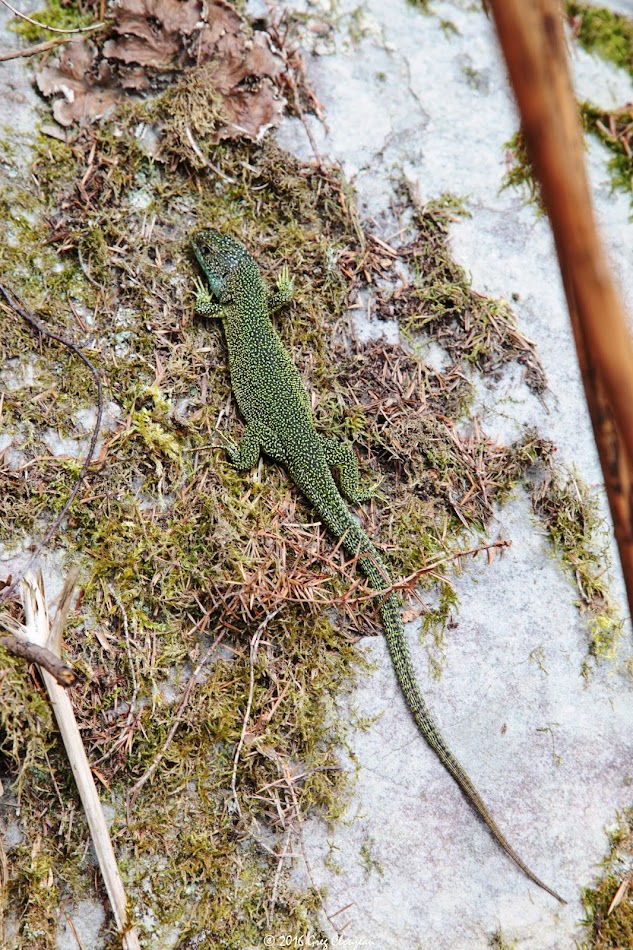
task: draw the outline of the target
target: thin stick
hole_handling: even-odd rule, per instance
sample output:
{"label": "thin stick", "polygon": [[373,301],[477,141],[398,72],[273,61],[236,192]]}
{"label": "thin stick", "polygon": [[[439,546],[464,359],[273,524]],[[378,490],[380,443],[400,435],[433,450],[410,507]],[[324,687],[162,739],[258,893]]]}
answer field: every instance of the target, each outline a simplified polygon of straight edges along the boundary
{"label": "thin stick", "polygon": [[584,144],[572,85],[563,30],[561,5],[555,0],[489,0],[519,110],[529,155],[552,227],[586,395],[613,520],[630,607],[633,611],[633,348],[624,313],[595,224],[584,158]]}
{"label": "thin stick", "polygon": [[140,790],[147,781],[152,777],[166,753],[172,741],[180,723],[194,686],[201,671],[211,658],[225,634],[224,630],[216,639],[204,657],[197,666],[187,683],[172,725],[163,746],[148,769],[129,791],[127,796],[128,818]]}
{"label": "thin stick", "polygon": [[185,126],[185,132],[186,136],[194,152],[204,166],[209,168],[216,174],[224,180],[230,183],[237,183],[235,179],[227,175],[216,165],[206,158],[206,157],[196,142],[189,126]]}
{"label": "thin stick", "polygon": [[126,609],[119,596],[112,585],[110,585],[110,592],[120,610],[122,615],[128,660],[133,687],[133,692],[129,707],[128,718],[128,725],[131,719],[134,712],[139,691],[129,634],[129,627]]}
{"label": "thin stick", "polygon": [[113,586],[110,584],[110,591],[122,614],[128,659],[133,687],[132,696],[129,704],[125,723],[118,738],[106,752],[92,764],[94,768],[109,758],[121,746],[129,743],[133,733],[134,718],[139,690],[133,658],[129,633],[129,627],[127,613],[123,604]]}
{"label": "thin stick", "polygon": [[93,25],[81,28],[64,29],[51,27],[41,23],[20,12],[6,0],[0,0],[15,16],[43,30],[57,34],[72,35],[96,30],[102,28],[105,24],[103,21]]}
{"label": "thin stick", "polygon": [[273,921],[277,898],[278,888],[284,861],[294,856],[291,847],[292,827],[289,825],[284,834],[283,842],[281,848],[278,858],[271,894],[269,907],[266,910],[267,923],[270,925]]}
{"label": "thin stick", "polygon": [[[343,594],[338,598],[332,599],[332,603],[352,601],[354,603],[366,600],[372,600],[378,597],[383,598],[393,592],[401,590],[410,591],[421,577],[430,574],[437,576],[437,569],[444,564],[460,560],[466,557],[473,557],[482,552],[490,552],[494,550],[503,550],[509,548],[512,542],[505,539],[498,539],[493,542],[462,551],[457,552],[438,558],[426,566],[417,570],[408,576],[390,584],[379,591],[369,588],[366,593],[356,594],[352,597],[347,594]],[[447,578],[442,578],[443,582],[448,583]],[[367,585],[357,585],[363,588]]]}
{"label": "thin stick", "polygon": [[68,41],[63,38],[58,38],[36,44],[26,48],[10,50],[0,54],[0,62],[12,60],[17,58],[28,57],[49,50]]}
{"label": "thin stick", "polygon": [[18,573],[16,577],[9,586],[0,591],[0,604],[9,598],[22,578],[32,565],[39,554],[58,529],[76,496],[83,480],[93,459],[100,430],[103,412],[103,397],[102,384],[98,371],[78,346],[60,335],[48,329],[43,323],[27,310],[18,297],[0,283],[0,290],[10,308],[44,336],[62,344],[76,354],[89,369],[95,380],[97,391],[97,415],[88,451],[76,481],[61,511],[45,535],[42,541],[37,544],[26,564]]}
{"label": "thin stick", "polygon": [[[64,663],[48,649],[29,642],[15,635],[0,636],[0,646],[7,650],[10,654],[31,663],[36,664],[47,671],[61,686],[66,687],[74,685],[79,679],[77,672],[70,666]],[[10,618],[6,617],[0,617],[0,624],[6,628]]]}
{"label": "thin stick", "polygon": [[[103,811],[80,734],[69,695],[45,669],[40,670],[46,687],[87,819],[91,836],[118,930],[122,934],[124,950],[141,950],[139,939],[135,928],[130,928],[128,922],[127,900]],[[41,571],[36,579],[30,572],[21,580],[21,592],[29,639],[34,643],[54,649],[56,636],[61,635],[62,622],[78,575],[72,571],[66,580],[61,598],[61,619],[50,628]]]}
{"label": "thin stick", "polygon": [[239,741],[235,753],[231,783],[231,787],[238,812],[242,818],[243,816],[237,793],[236,786],[237,769],[242,747],[244,742],[248,726],[254,691],[254,669],[257,650],[263,633],[269,623],[282,609],[282,605],[266,616],[251,639],[250,652],[250,668],[249,691],[242,729]]}

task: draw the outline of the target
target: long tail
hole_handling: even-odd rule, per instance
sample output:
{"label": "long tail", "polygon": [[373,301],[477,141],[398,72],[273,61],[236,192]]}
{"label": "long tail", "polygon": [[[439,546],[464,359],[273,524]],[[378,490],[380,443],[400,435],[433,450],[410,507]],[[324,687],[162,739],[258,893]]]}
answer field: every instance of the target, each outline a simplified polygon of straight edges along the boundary
{"label": "long tail", "polygon": [[523,861],[511,846],[491,815],[468,775],[450,750],[438,729],[416,682],[401,617],[401,607],[395,594],[391,593],[385,600],[380,611],[389,650],[397,678],[409,708],[418,727],[427,742],[434,751],[499,844],[528,878],[563,904],[567,903],[560,895],[541,880]]}
{"label": "long tail", "polygon": [[[446,744],[423,698],[416,679],[405,635],[399,598],[392,592],[384,596],[380,608],[382,622],[394,669],[406,702],[423,737],[436,754],[498,843],[529,879],[563,904],[565,900],[531,871],[510,845],[490,813],[466,772]],[[378,595],[390,587],[391,583],[386,566],[373,544],[351,515],[336,488],[328,469],[324,466],[315,489],[315,478],[303,480],[301,467],[290,475],[314,506],[329,529],[342,543],[346,551],[352,556],[358,558],[357,565]]]}
{"label": "long tail", "polygon": [[[567,903],[560,895],[541,880],[523,861],[512,847],[498,826],[469,777],[444,740],[422,695],[416,679],[404,630],[399,599],[392,591],[384,599],[379,609],[389,650],[396,675],[407,704],[421,733],[501,847],[530,880],[562,903]],[[344,541],[346,549],[360,552],[357,565],[367,578],[372,588],[378,591],[384,590],[390,586],[389,576],[380,556],[367,537],[351,518]]]}

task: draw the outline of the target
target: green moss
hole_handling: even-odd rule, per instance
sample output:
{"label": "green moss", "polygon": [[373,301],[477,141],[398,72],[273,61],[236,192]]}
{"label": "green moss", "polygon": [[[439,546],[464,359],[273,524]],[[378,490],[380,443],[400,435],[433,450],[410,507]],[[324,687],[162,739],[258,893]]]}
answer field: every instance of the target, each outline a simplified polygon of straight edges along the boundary
{"label": "green moss", "polygon": [[[594,886],[583,891],[582,900],[585,910],[584,923],[588,937],[581,943],[581,950],[616,950],[633,945],[633,905],[629,897],[630,891],[625,882],[630,879],[633,856],[633,815],[629,809],[619,820],[617,829],[610,834],[610,851],[602,863],[603,870],[599,880]],[[611,908],[619,890],[621,899]]]}
{"label": "green moss", "polygon": [[490,940],[489,945],[492,950],[517,950],[517,941],[508,941],[503,934],[500,927],[491,937]]}
{"label": "green moss", "polygon": [[570,572],[579,594],[578,607],[587,614],[589,634],[589,656],[596,661],[614,658],[622,627],[622,620],[610,594],[608,570],[609,564],[608,532],[600,517],[597,502],[574,470],[567,475],[550,462],[540,479],[535,479],[531,486],[531,496],[534,509],[545,525],[554,551]]}
{"label": "green moss", "polygon": [[581,105],[581,111],[586,130],[599,139],[613,155],[608,162],[608,169],[611,177],[612,187],[629,192],[633,203],[633,157],[631,149],[633,142],[633,108],[629,104],[621,109],[605,111],[586,102]]}
{"label": "green moss", "polygon": [[46,27],[65,30],[78,29],[94,24],[97,20],[98,3],[93,10],[90,1],[86,4],[72,0],[47,0],[46,5],[41,9],[34,12],[28,12],[31,19],[42,25],[41,27],[20,18],[16,18],[10,22],[9,28],[30,42],[37,42],[51,38],[51,32]]}
{"label": "green moss", "polygon": [[582,3],[567,2],[565,8],[572,27],[574,37],[579,44],[589,52],[595,53],[611,63],[628,71],[633,77],[633,19],[605,8]]}
{"label": "green moss", "polygon": [[520,129],[503,145],[506,150],[507,170],[502,179],[501,190],[512,188],[517,188],[524,194],[526,203],[532,203],[536,208],[539,214],[543,214],[545,210],[543,204],[538,183],[535,177],[528,154],[527,147],[523,133]]}
{"label": "green moss", "polygon": [[377,312],[382,318],[397,317],[404,329],[413,332],[426,331],[443,346],[454,360],[469,363],[486,372],[493,372],[505,363],[515,360],[524,365],[526,383],[537,393],[545,387],[545,377],[534,347],[519,331],[515,317],[507,301],[490,299],[473,289],[468,274],[453,260],[448,243],[449,225],[454,219],[467,214],[461,201],[454,196],[443,195],[437,200],[420,207],[413,201],[415,234],[401,254],[413,271],[413,278],[405,287],[378,299]]}
{"label": "green moss", "polygon": [[[624,69],[633,77],[633,20],[610,10],[585,4],[567,2],[566,10],[575,39],[583,48]],[[607,111],[589,102],[581,103],[581,112],[586,130],[598,138],[612,153],[608,166],[613,187],[629,192],[633,202],[633,160],[631,156],[633,141],[632,127],[633,113],[630,104],[624,104],[621,108]]]}
{"label": "green moss", "polygon": [[[164,927],[178,924],[185,946],[203,933],[210,945],[237,947],[258,940],[264,930],[266,902],[270,894],[271,874],[276,864],[257,844],[258,837],[236,815],[230,788],[235,750],[243,725],[249,669],[248,658],[240,656],[214,663],[207,680],[193,695],[184,720],[166,756],[160,783],[144,792],[142,806],[135,810],[131,828],[125,830],[125,839],[143,842],[143,855],[168,852],[177,874],[173,875],[145,857],[139,862],[131,857],[127,869],[134,890],[148,895],[148,906]],[[278,625],[271,625],[269,636],[275,652],[266,654],[264,646],[256,663],[249,744],[241,761],[237,791],[243,813],[267,828],[278,800],[288,805],[286,785],[280,781],[280,764],[301,760],[301,776],[295,777],[295,794],[303,811],[327,809],[337,774],[330,729],[325,729],[321,702],[310,685],[317,671],[323,672],[322,661],[326,663],[328,689],[338,689],[344,672],[340,660],[340,636],[326,620],[317,621],[315,642],[305,636],[304,619],[290,611]],[[172,725],[172,711],[165,705],[143,715],[143,740],[132,751],[129,765],[139,775],[153,762]],[[281,925],[296,933],[315,910],[310,898],[291,889],[282,894],[277,910]],[[187,899],[195,890],[196,902]],[[151,889],[143,885],[149,878]]]}
{"label": "green moss", "polygon": [[460,32],[457,26],[450,20],[441,18],[439,22],[440,27],[447,38],[448,36],[449,40],[451,37],[460,35]]}
{"label": "green moss", "polygon": [[218,128],[227,121],[222,95],[218,91],[214,80],[217,69],[216,63],[211,62],[185,72],[181,78],[162,93],[148,101],[142,109],[149,122],[161,122],[161,156],[170,162],[181,163],[185,161],[194,168],[201,169],[206,167],[213,148],[213,142]]}
{"label": "green moss", "polygon": [[1,667],[4,675],[0,678],[0,719],[2,726],[0,737],[0,753],[4,770],[17,774],[20,778],[15,790],[19,801],[24,788],[24,784],[32,770],[44,771],[46,767],[47,736],[52,726],[52,715],[49,705],[41,694],[33,690],[23,672],[22,664],[0,647]]}
{"label": "green moss", "polygon": [[478,91],[486,90],[487,82],[484,74],[480,71],[468,65],[462,65],[460,68],[461,73],[469,87]]}
{"label": "green moss", "polygon": [[375,873],[384,876],[384,869],[382,865],[375,856],[375,842],[371,837],[366,836],[360,848],[360,854],[361,864],[364,870],[366,878]]}

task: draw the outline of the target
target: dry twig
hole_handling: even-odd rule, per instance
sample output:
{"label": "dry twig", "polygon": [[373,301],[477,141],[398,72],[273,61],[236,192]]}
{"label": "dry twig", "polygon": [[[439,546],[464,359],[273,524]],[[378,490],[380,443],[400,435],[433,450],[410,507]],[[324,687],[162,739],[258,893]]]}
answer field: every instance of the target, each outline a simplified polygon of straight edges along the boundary
{"label": "dry twig", "polygon": [[45,31],[57,34],[72,35],[93,31],[101,28],[105,25],[104,21],[90,26],[65,29],[52,27],[41,23],[22,13],[9,3],[8,0],[0,0],[1,3],[5,6],[17,17]]}
{"label": "dry twig", "polygon": [[0,54],[0,62],[7,61],[18,58],[28,57],[54,48],[68,41],[64,38],[59,38],[42,42],[23,49],[13,49]]}
{"label": "dry twig", "polygon": [[23,638],[25,628],[7,615],[1,615],[0,624],[7,629],[13,628],[16,633],[7,635],[0,635],[0,646],[12,655],[36,664],[47,671],[62,686],[66,687],[74,685],[79,679],[77,672],[73,668],[62,661],[49,650],[36,644],[30,643]]}
{"label": "dry twig", "polygon": [[[91,836],[118,930],[122,934],[124,950],[141,950],[136,929],[129,926],[126,894],[120,877],[110,836],[69,695],[46,670],[42,669],[41,674],[45,684],[86,815]],[[30,572],[23,577],[20,586],[29,640],[58,654],[62,635],[78,573],[77,569],[71,569],[64,585],[55,619],[50,625],[41,571],[36,579]]]}
{"label": "dry twig", "polygon": [[272,612],[268,613],[253,636],[250,647],[250,673],[249,690],[246,708],[241,735],[235,752],[231,782],[231,787],[238,812],[242,818],[242,811],[237,794],[236,783],[237,769],[241,752],[247,731],[254,690],[254,674],[255,662],[257,651],[261,637],[266,628],[272,619],[282,610],[281,606]]}

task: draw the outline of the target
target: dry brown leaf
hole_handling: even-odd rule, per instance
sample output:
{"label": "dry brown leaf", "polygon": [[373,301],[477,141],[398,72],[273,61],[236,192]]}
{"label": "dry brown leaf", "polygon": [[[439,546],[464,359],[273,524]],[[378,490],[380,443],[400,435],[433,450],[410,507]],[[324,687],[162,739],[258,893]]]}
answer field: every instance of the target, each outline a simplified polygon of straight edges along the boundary
{"label": "dry brown leaf", "polygon": [[63,126],[68,126],[76,122],[90,121],[107,115],[115,105],[121,94],[116,88],[96,85],[91,77],[91,71],[95,65],[97,54],[91,42],[81,39],[77,39],[63,46],[52,65],[45,65],[37,73],[36,78],[37,86],[43,95],[49,97],[58,93],[63,94],[53,102],[53,113],[56,120]]}
{"label": "dry brown leaf", "polygon": [[[114,7],[114,20],[116,27],[116,32],[123,36],[128,34],[142,36],[164,32],[172,35],[191,34],[199,23],[202,13],[201,5],[195,0],[122,0]],[[212,15],[217,4],[212,0],[208,8]]]}
{"label": "dry brown leaf", "polygon": [[283,103],[276,95],[273,86],[266,81],[259,89],[242,92],[235,92],[225,100],[225,110],[231,121],[218,129],[214,138],[219,139],[231,138],[241,135],[254,140],[260,140],[267,130],[276,124],[283,110]]}
{"label": "dry brown leaf", "polygon": [[103,47],[103,53],[106,58],[129,64],[152,67],[164,71],[176,68],[185,55],[185,38],[191,35],[200,25],[201,6],[196,0],[123,0],[115,9],[113,29],[116,38],[107,40]]}
{"label": "dry brown leaf", "polygon": [[282,57],[274,51],[268,33],[251,31],[243,17],[225,0],[143,0],[121,0],[114,8],[110,37],[99,47],[92,42],[80,40],[65,45],[51,61],[40,68],[37,74],[38,89],[47,97],[56,96],[53,103],[53,114],[61,125],[90,122],[107,114],[122,96],[165,87],[177,73],[188,67],[201,67],[213,62],[212,81],[209,96],[220,94],[226,122],[218,121],[209,137],[212,141],[243,136],[257,140],[279,119],[286,102],[276,85],[286,70]]}
{"label": "dry brown leaf", "polygon": [[227,35],[221,39],[218,49],[221,54],[218,59],[217,85],[220,90],[228,94],[248,77],[263,78],[274,78],[280,76],[284,69],[283,61],[272,51],[268,35],[260,32],[254,34],[253,39],[237,35]]}
{"label": "dry brown leaf", "polygon": [[202,62],[210,59],[214,54],[221,39],[226,35],[236,35],[243,30],[244,21],[232,6],[222,0],[214,0],[207,7],[205,22],[200,31],[196,44],[196,53]]}

